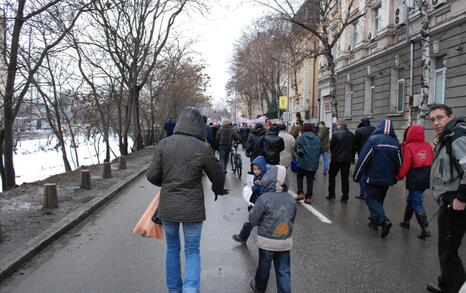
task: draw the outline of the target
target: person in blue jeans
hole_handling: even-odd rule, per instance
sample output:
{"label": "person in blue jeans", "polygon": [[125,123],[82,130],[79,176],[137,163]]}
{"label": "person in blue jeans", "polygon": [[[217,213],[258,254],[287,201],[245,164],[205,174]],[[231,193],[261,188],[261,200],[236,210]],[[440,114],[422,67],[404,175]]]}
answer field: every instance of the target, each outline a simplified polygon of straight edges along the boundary
{"label": "person in blue jeans", "polygon": [[321,146],[321,150],[323,161],[323,175],[327,175],[328,174],[329,166],[329,145],[330,147],[329,138],[330,134],[329,129],[329,127],[326,127],[324,121],[320,121],[318,124],[319,132],[318,130],[318,135],[320,139]]}
{"label": "person in blue jeans", "polygon": [[[160,200],[156,216],[161,219],[165,233],[166,245],[166,282],[169,293],[200,293],[200,277],[201,273],[200,244],[202,223],[206,218],[202,180],[204,171],[212,183],[212,190],[216,196],[228,193],[224,188],[225,175],[209,144],[205,141],[207,132],[202,116],[197,108],[187,107],[183,111],[175,127],[173,135],[163,139],[156,145],[153,158],[147,172],[147,179],[156,186],[161,186],[160,193]],[[181,250],[180,237],[180,226],[183,226],[185,261],[184,278],[181,274],[180,254]]]}
{"label": "person in blue jeans", "polygon": [[[262,177],[266,174],[267,170],[267,166],[265,157],[261,156],[257,156],[253,161],[251,165],[253,170],[254,176],[252,190],[252,194],[250,198],[249,202],[253,204],[256,202],[258,197],[266,191],[265,187],[263,186],[261,181]],[[249,222],[243,223],[243,225],[241,230],[239,234],[235,234],[231,237],[236,241],[242,243],[246,243],[251,233],[253,226]],[[248,211],[252,210],[252,205],[248,206]]]}
{"label": "person in blue jeans", "polygon": [[258,198],[249,215],[249,222],[254,226],[258,226],[257,244],[259,251],[259,259],[254,280],[250,282],[251,288],[257,292],[266,292],[272,261],[274,265],[278,293],[291,293],[290,252],[292,245],[292,241],[293,227],[297,210],[294,198],[287,192],[288,188],[288,183],[285,166],[277,165],[271,168],[262,178],[262,183],[267,191]]}
{"label": "person in blue jeans", "polygon": [[357,183],[363,175],[366,179],[366,187],[365,191],[366,203],[370,212],[369,223],[369,227],[377,231],[380,225],[382,227],[380,236],[384,238],[389,234],[392,224],[384,212],[383,204],[389,187],[396,183],[395,177],[398,173],[402,164],[400,145],[398,141],[392,124],[390,120],[386,119],[381,121],[362,148],[354,172],[353,179]]}

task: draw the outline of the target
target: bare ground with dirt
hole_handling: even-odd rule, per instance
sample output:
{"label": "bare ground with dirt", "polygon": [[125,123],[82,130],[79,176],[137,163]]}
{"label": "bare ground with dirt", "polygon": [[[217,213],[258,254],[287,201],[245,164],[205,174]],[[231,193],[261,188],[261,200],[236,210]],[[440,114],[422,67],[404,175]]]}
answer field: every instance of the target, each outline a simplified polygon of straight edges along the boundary
{"label": "bare ground with dirt", "polygon": [[[106,179],[102,178],[103,169],[102,165],[93,165],[87,167],[91,172],[92,189],[88,190],[79,188],[80,184],[80,169],[76,170],[68,174],[64,173],[52,176],[44,180],[31,183],[25,183],[13,190],[0,193],[0,221],[2,233],[2,241],[0,244],[0,259],[2,259],[7,255],[48,228],[53,224],[59,221],[68,214],[99,195],[104,194],[113,186],[120,183],[137,172],[152,159],[153,147],[148,147],[140,151],[127,155],[127,169],[121,170],[118,167],[118,160],[112,161],[112,178]],[[46,210],[42,208],[43,194],[43,187],[45,183],[56,183],[58,196],[59,208]]]}

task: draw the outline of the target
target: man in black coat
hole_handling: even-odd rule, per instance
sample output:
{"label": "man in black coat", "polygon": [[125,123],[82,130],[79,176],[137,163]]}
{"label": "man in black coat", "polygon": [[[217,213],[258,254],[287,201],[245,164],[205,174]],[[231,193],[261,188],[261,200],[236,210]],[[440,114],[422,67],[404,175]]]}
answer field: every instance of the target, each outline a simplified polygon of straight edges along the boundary
{"label": "man in black coat", "polygon": [[335,198],[335,178],[339,171],[341,171],[341,175],[342,193],[341,202],[347,203],[349,196],[349,180],[350,166],[354,159],[355,147],[354,149],[355,135],[347,129],[346,121],[340,119],[336,124],[336,129],[333,133],[330,143],[330,151],[331,155],[329,171],[329,182],[327,199],[332,200]]}
{"label": "man in black coat", "polygon": [[257,122],[254,128],[250,132],[247,140],[245,144],[245,148],[246,154],[250,159],[251,163],[258,156],[262,154],[262,149],[260,144],[261,140],[261,139],[265,134],[266,132],[262,123],[258,122]]}
{"label": "man in black coat", "polygon": [[285,148],[284,142],[283,138],[279,136],[279,128],[278,124],[272,124],[268,132],[261,139],[261,144],[262,154],[265,158],[267,164],[274,165],[278,165],[280,162],[280,152],[284,150]]}
{"label": "man in black coat", "polygon": [[[358,126],[357,130],[355,132],[355,150],[358,154],[359,155],[365,143],[375,129],[375,127],[371,125],[370,124],[370,120],[367,118],[362,118],[360,123]],[[366,177],[362,176],[359,182],[360,187],[360,191],[358,196],[356,196],[357,198],[364,199],[365,197],[365,178]]]}

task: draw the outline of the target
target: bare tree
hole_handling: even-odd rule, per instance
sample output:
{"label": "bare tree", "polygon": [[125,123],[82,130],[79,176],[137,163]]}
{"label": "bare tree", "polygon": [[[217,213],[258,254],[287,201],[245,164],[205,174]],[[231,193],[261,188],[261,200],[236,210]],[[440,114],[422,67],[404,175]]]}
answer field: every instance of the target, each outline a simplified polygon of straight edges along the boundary
{"label": "bare tree", "polygon": [[[6,30],[6,36],[3,41],[5,64],[7,64],[7,73],[4,91],[0,91],[4,107],[4,141],[3,145],[4,163],[0,168],[5,168],[5,188],[9,189],[16,186],[13,158],[13,123],[31,84],[34,75],[42,64],[48,51],[57,46],[71,30],[82,13],[86,11],[94,0],[85,1],[59,0],[48,1],[42,0],[32,1],[18,0],[5,2],[7,8],[5,18]],[[43,46],[40,42],[36,43],[30,55],[32,65],[27,72],[22,74],[23,78],[18,73],[20,69],[25,68],[19,66],[19,52],[29,50],[28,42],[24,40],[25,35],[34,35],[34,30],[48,28],[48,45]]]}
{"label": "bare tree", "polygon": [[336,92],[336,78],[334,57],[332,51],[346,28],[363,16],[364,12],[359,9],[355,0],[308,0],[304,1],[282,0],[256,0],[256,2],[269,8],[278,13],[281,18],[309,32],[317,38],[320,44],[319,54],[324,55],[327,61],[327,66],[329,74],[329,82],[332,110],[332,117],[338,119]]}
{"label": "bare tree", "polygon": [[[140,121],[140,107],[139,94],[141,90],[148,81],[150,75],[156,64],[158,56],[166,44],[176,19],[188,4],[196,5],[198,1],[190,0],[171,1],[167,0],[140,0],[130,1],[110,0],[105,3],[101,2],[95,2],[96,13],[92,14],[92,18],[100,31],[104,34],[105,48],[116,66],[122,78],[123,83],[127,89],[129,105],[126,116],[132,120],[135,151],[143,148],[143,142]],[[121,149],[122,154],[127,154],[127,139]],[[129,123],[125,128],[125,138],[129,131]]]}

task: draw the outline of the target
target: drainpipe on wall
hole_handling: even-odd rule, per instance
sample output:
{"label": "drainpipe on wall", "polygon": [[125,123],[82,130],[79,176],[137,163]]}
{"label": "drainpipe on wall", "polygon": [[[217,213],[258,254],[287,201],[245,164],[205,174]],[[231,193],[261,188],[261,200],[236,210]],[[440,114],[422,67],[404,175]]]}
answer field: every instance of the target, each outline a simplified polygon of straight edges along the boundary
{"label": "drainpipe on wall", "polygon": [[414,59],[414,42],[411,41],[409,26],[410,26],[409,17],[409,13],[412,8],[412,1],[414,0],[407,0],[406,3],[407,7],[406,11],[407,17],[407,24],[406,29],[407,41],[410,45],[410,66],[409,70],[410,80],[410,92],[408,108],[408,126],[411,126],[412,122],[412,110],[414,94],[413,92],[414,88],[413,82],[414,76],[413,77]]}

